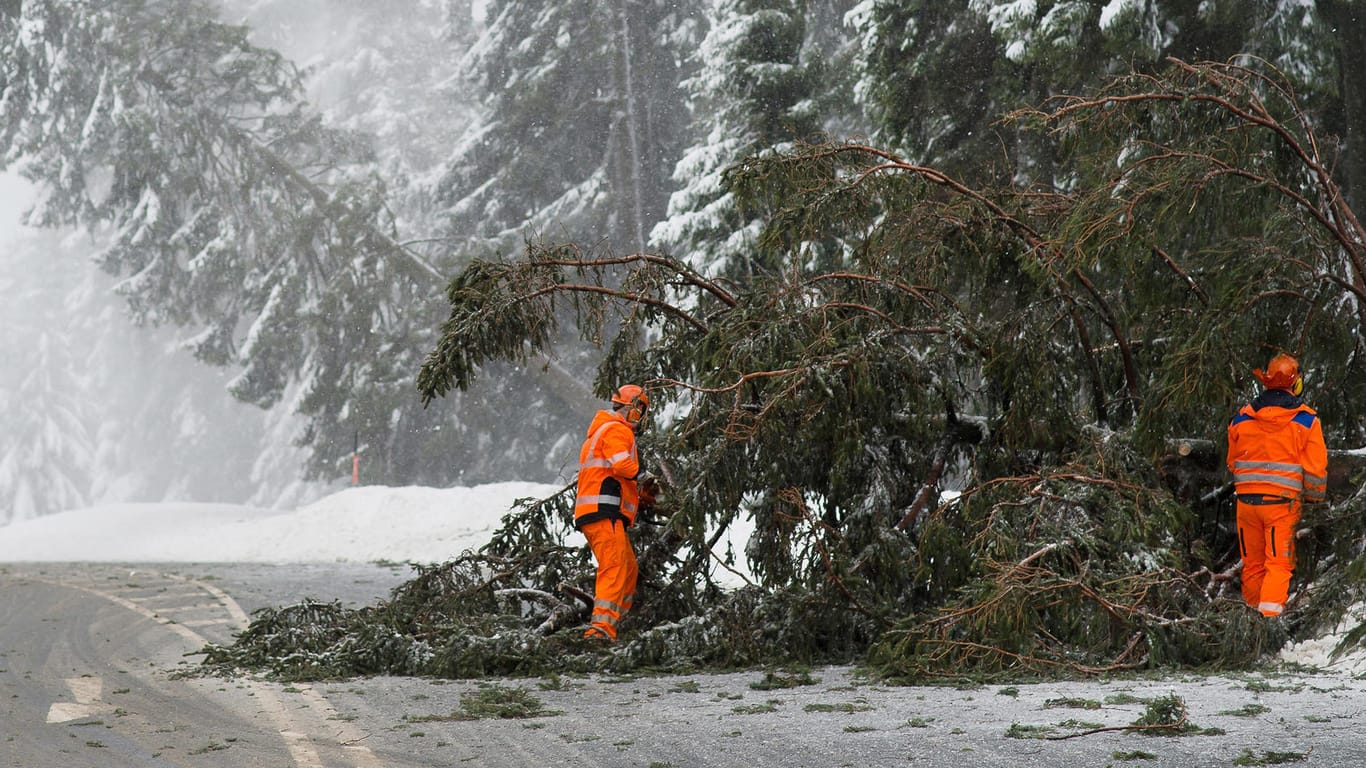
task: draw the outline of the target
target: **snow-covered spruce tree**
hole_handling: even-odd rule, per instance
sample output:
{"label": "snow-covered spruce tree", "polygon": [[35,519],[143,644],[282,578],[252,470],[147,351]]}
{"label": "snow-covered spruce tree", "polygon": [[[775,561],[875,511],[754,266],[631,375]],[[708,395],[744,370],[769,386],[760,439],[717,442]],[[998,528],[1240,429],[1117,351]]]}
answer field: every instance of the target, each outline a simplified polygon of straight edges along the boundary
{"label": "snow-covered spruce tree", "polygon": [[971,0],[913,0],[909,2],[877,2],[863,5],[853,19],[863,40],[858,96],[875,127],[875,140],[914,159],[954,173],[999,159],[1001,153],[1000,140],[990,126],[1005,111],[1032,102],[992,34],[985,18],[973,9]]}
{"label": "snow-covered spruce tree", "polygon": [[[301,84],[327,124],[350,129],[368,137],[374,152],[373,170],[385,180],[385,205],[404,246],[449,274],[461,264],[468,233],[451,232],[435,194],[444,159],[476,120],[481,93],[473,82],[462,76],[466,53],[478,34],[469,1],[409,0],[383,3],[353,1],[309,3],[273,0],[266,2],[224,2],[230,13],[245,15],[251,39],[308,65]],[[393,380],[378,381],[374,414],[387,413],[388,429],[376,432],[370,419],[349,419],[362,438],[362,481],[440,485],[515,478],[546,479],[556,477],[562,468],[565,436],[579,428],[564,417],[568,409],[554,396],[526,395],[517,413],[518,433],[495,443],[485,437],[506,426],[510,411],[499,403],[546,384],[534,369],[494,371],[477,389],[423,409],[411,388]],[[406,358],[422,348],[425,332],[409,327],[388,354]],[[353,400],[370,406],[363,381],[349,381],[357,393]],[[323,406],[339,392],[329,392],[318,404]],[[311,408],[316,399],[298,402]],[[582,384],[568,388],[578,394]]]}
{"label": "snow-covered spruce tree", "polygon": [[[463,266],[470,258],[517,252],[526,238],[545,233],[556,238],[604,240],[640,250],[651,228],[662,216],[670,189],[669,174],[688,127],[679,86],[691,51],[702,34],[698,2],[546,2],[542,0],[494,0],[484,7],[484,28],[457,68],[463,74],[449,86],[482,97],[475,119],[449,153],[433,186],[440,262]],[[430,408],[459,411],[458,429],[501,465],[514,463],[491,451],[504,446],[506,456],[534,456],[559,473],[574,449],[581,413],[593,406],[585,385],[596,359],[591,349],[566,338],[555,361],[540,359],[495,374],[499,386],[482,385]],[[508,400],[518,400],[516,435],[507,434]],[[512,442],[487,443],[489,434],[504,434]]]}
{"label": "snow-covered spruce tree", "polygon": [[[1360,227],[1331,173],[1330,148],[1279,73],[1256,66],[1170,63],[1161,72],[1118,79],[1103,93],[1015,116],[1022,132],[1041,128],[1060,146],[1061,191],[969,183],[872,145],[826,144],[750,160],[726,177],[741,200],[766,214],[756,249],[786,269],[738,286],[712,279],[678,258],[533,244],[520,262],[475,261],[449,288],[452,313],[418,380],[428,398],[469,385],[489,362],[547,348],[565,306],[579,310],[585,335],[602,338],[608,350],[597,389],[627,378],[647,381],[675,419],[646,437],[648,453],[672,482],[670,523],[640,532],[647,577],[622,646],[600,665],[727,663],[846,657],[866,651],[891,674],[1059,674],[1178,664],[1246,664],[1274,642],[1227,590],[1235,552],[1226,530],[1231,514],[1217,462],[1200,482],[1171,491],[1157,459],[1169,435],[1220,442],[1229,413],[1253,388],[1246,371],[1275,347],[1302,353],[1334,447],[1361,443],[1358,397],[1361,278]],[[583,554],[563,550],[569,504],[564,496],[514,515],[483,554],[424,574],[372,615],[347,615],[337,641],[317,651],[330,663],[360,647],[380,623],[412,639],[403,652],[321,667],[473,674],[564,662],[562,635],[538,644],[522,628],[560,576],[588,573]],[[1342,589],[1301,589],[1298,616],[1324,615],[1354,594],[1350,576],[1361,573],[1361,503],[1339,477],[1328,510],[1311,510],[1301,573]],[[704,568],[718,534],[743,514],[758,523],[748,551],[756,586],[725,597],[711,587]],[[836,268],[812,256],[831,243],[850,256]],[[291,628],[262,622],[262,645],[286,639]]]}
{"label": "snow-covered spruce tree", "polygon": [[607,2],[527,0],[491,0],[485,11],[487,27],[464,66],[487,99],[483,117],[455,150],[438,185],[439,199],[447,211],[451,236],[461,238],[459,249],[480,256],[516,250],[527,235],[604,239],[630,249],[641,249],[652,225],[662,217],[668,194],[667,177],[687,127],[679,84],[684,71],[679,67],[700,36],[698,2]]}
{"label": "snow-covered spruce tree", "polygon": [[332,478],[346,471],[355,433],[364,434],[371,464],[392,481],[409,480],[417,462],[394,462],[393,448],[422,442],[393,439],[411,432],[439,437],[412,394],[410,374],[435,318],[431,289],[440,274],[397,243],[384,186],[371,172],[373,157],[359,136],[328,129],[302,103],[299,73],[280,55],[248,44],[245,29],[220,23],[211,4],[194,0],[98,3],[50,0],[28,3],[0,17],[0,157],[37,183],[45,195],[31,217],[32,224],[112,228],[112,242],[98,257],[105,270],[124,278],[117,288],[138,320],[189,327],[188,346],[205,362],[242,368],[230,390],[243,401],[272,408],[288,390],[299,392],[292,406],[310,419],[303,439],[311,453],[310,473]]}
{"label": "snow-covered spruce tree", "polygon": [[7,300],[0,310],[0,353],[9,363],[0,374],[0,396],[5,402],[0,438],[0,500],[19,519],[90,505],[135,500],[210,498],[244,503],[254,491],[253,462],[258,458],[261,411],[224,395],[228,371],[205,367],[176,345],[172,329],[137,329],[127,320],[125,302],[108,290],[115,280],[84,263],[94,246],[83,233],[25,229],[0,252],[0,278]]}
{"label": "snow-covered spruce tree", "polygon": [[1351,36],[1324,20],[1332,3],[1271,2],[1250,5],[1242,2],[1186,3],[1161,1],[1094,3],[1083,0],[1045,0],[1025,4],[1008,0],[963,0],[947,3],[871,3],[856,18],[864,43],[860,96],[874,122],[874,143],[894,148],[910,159],[969,178],[989,168],[1025,183],[1053,184],[1054,146],[1044,137],[995,122],[1000,115],[1061,93],[1083,94],[1112,76],[1132,70],[1149,73],[1162,70],[1167,55],[1191,61],[1223,61],[1236,54],[1256,55],[1298,79],[1301,102],[1325,117],[1324,135],[1354,136],[1355,125],[1341,121],[1342,110],[1351,100],[1352,87],[1338,84],[1340,71],[1352,64],[1337,52],[1345,51]]}
{"label": "snow-covered spruce tree", "polygon": [[[319,111],[327,125],[370,137],[378,171],[390,186],[391,204],[401,232],[434,233],[431,196],[432,178],[463,130],[474,121],[478,94],[453,86],[464,54],[476,33],[469,0],[390,0],[381,4],[364,0],[222,0],[225,19],[242,18],[252,43],[277,51],[303,67],[302,80],[309,102]],[[428,247],[428,256],[437,259],[439,251]]]}
{"label": "snow-covered spruce tree", "polygon": [[702,272],[744,280],[773,266],[752,263],[760,221],[741,210],[723,182],[724,171],[740,159],[770,148],[789,149],[794,141],[809,138],[817,125],[813,89],[817,82],[801,59],[805,37],[803,2],[776,3],[759,0],[716,0],[709,4],[710,29],[697,52],[698,71],[683,84],[688,92],[696,143],[684,152],[672,174],[679,187],[670,198],[668,218],[656,225],[650,237],[652,247],[676,253]]}
{"label": "snow-covered spruce tree", "polygon": [[89,372],[80,365],[81,335],[60,318],[74,308],[65,300],[78,276],[21,258],[25,254],[50,254],[57,250],[56,237],[31,234],[12,243],[0,266],[0,290],[6,298],[0,309],[0,355],[6,362],[0,374],[0,413],[6,414],[0,435],[0,525],[83,506],[90,502],[95,416],[82,393]]}

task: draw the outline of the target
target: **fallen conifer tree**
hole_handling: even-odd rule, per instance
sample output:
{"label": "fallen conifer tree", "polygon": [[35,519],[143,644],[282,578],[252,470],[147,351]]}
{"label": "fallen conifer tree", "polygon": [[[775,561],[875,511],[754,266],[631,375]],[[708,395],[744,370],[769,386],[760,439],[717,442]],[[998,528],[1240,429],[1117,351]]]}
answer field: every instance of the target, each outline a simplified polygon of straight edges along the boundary
{"label": "fallen conifer tree", "polygon": [[[466,386],[490,360],[527,361],[545,353],[565,316],[607,351],[594,388],[602,396],[624,380],[644,383],[664,416],[641,444],[666,481],[668,515],[635,531],[643,580],[617,646],[589,647],[564,627],[579,609],[560,584],[592,589],[588,551],[570,544],[570,492],[520,506],[484,549],[418,573],[383,603],[355,611],[311,603],[263,611],[233,646],[209,649],[210,668],[260,668],[291,679],[390,673],[445,676],[863,662],[898,680],[1096,675],[1159,668],[1238,668],[1333,623],[1361,595],[1363,506],[1360,474],[1336,470],[1328,504],[1306,511],[1295,597],[1284,622],[1263,622],[1237,595],[1232,501],[1219,459],[1229,416],[1253,392],[1249,370],[1276,348],[1299,352],[1331,446],[1342,450],[1363,442],[1362,336],[1366,328],[1366,238],[1287,79],[1257,64],[1171,62],[1164,74],[1121,77],[1097,95],[1067,98],[1008,118],[1018,130],[1041,130],[1067,162],[1064,185],[1000,184],[988,168],[971,185],[867,144],[827,143],[753,157],[730,171],[729,184],[765,223],[748,264],[702,265],[664,254],[626,254],[533,242],[520,260],[475,262],[448,286],[451,313],[417,380],[426,400]],[[717,551],[724,533],[740,521],[753,531],[743,552]],[[719,584],[716,569],[744,565],[742,588]]]}

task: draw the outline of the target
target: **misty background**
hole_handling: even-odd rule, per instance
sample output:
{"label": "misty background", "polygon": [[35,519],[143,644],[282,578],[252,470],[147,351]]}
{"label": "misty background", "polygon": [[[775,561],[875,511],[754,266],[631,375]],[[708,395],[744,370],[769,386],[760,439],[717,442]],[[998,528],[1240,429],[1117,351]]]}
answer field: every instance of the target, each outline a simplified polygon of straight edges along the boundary
{"label": "misty background", "polygon": [[[338,447],[330,476],[306,476],[305,422],[290,407],[299,395],[297,381],[277,405],[265,408],[233,398],[228,389],[241,367],[205,365],[188,348],[193,331],[134,319],[114,277],[96,267],[96,256],[110,245],[108,235],[73,227],[38,228],[23,222],[38,197],[35,188],[12,169],[0,174],[0,290],[7,298],[0,310],[0,446],[0,525],[64,510],[124,501],[213,501],[279,508],[299,506],[350,483],[351,445]],[[253,44],[278,50],[304,70],[308,101],[329,121],[373,135],[377,165],[403,183],[424,184],[423,174],[438,166],[461,128],[474,118],[458,93],[434,90],[455,69],[454,55],[443,69],[439,57],[425,56],[447,33],[444,2],[355,2],[347,0],[236,0],[215,4],[224,21],[248,25]],[[464,25],[470,40],[482,24],[482,2],[464,3]],[[419,479],[387,477],[366,458],[361,465],[361,484]],[[511,478],[517,473],[479,472],[473,481]],[[423,120],[425,112],[445,111],[449,120]]]}

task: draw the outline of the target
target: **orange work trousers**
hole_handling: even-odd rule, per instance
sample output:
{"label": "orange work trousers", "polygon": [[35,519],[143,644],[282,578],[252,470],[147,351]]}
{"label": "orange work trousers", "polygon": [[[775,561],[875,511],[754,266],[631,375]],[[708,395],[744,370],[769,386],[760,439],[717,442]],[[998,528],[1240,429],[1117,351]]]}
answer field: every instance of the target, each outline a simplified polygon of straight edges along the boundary
{"label": "orange work trousers", "polygon": [[1301,516],[1301,502],[1297,499],[1289,499],[1284,502],[1272,504],[1249,504],[1240,499],[1237,504],[1237,522],[1241,555],[1243,560],[1242,591],[1245,602],[1266,616],[1276,616],[1282,613],[1288,597],[1289,585],[1295,565],[1295,530]]}
{"label": "orange work trousers", "polygon": [[637,581],[638,569],[636,557],[628,537],[625,524],[621,520],[605,519],[587,524],[581,529],[587,539],[597,564],[592,625],[585,633],[586,638],[601,634],[615,642],[618,622],[632,607]]}

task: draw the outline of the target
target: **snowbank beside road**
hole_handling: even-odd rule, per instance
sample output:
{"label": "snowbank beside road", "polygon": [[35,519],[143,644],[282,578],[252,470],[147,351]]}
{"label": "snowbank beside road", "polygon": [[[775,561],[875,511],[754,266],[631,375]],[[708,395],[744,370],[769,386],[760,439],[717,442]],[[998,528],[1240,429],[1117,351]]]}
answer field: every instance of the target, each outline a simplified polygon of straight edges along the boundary
{"label": "snowbank beside road", "polygon": [[345,490],[294,511],[285,512],[230,505],[185,503],[119,504],[69,511],[0,527],[0,562],[264,562],[285,563],[390,561],[436,563],[483,545],[517,498],[546,497],[561,487],[520,481],[448,489],[366,486]]}

